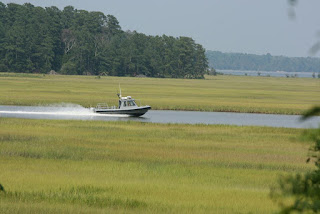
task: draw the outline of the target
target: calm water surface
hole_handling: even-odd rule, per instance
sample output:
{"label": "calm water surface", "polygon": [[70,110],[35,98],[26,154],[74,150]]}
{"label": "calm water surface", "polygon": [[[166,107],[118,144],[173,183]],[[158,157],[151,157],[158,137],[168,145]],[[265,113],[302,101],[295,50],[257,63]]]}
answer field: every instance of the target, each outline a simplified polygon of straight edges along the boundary
{"label": "calm water surface", "polygon": [[[250,71],[232,70],[217,70],[217,72],[220,72],[227,75],[246,76],[244,75],[251,76],[258,76],[260,73],[260,76],[264,76],[269,77],[267,76],[274,77],[286,77],[305,78],[313,78],[313,72],[295,72],[277,71]],[[315,72],[315,77],[317,78],[319,73]]]}
{"label": "calm water surface", "polygon": [[245,125],[267,126],[272,127],[304,128],[318,128],[320,124],[320,117],[314,117],[306,121],[301,121],[300,116],[294,115],[257,114],[245,113],[235,113],[213,112],[181,111],[153,110],[150,111],[142,117],[130,117],[126,115],[107,115],[94,113],[88,109],[78,105],[70,104],[65,104],[57,106],[38,106],[34,107],[26,106],[0,106],[0,117],[39,119],[79,120],[88,120],[111,121],[130,121],[128,120],[136,121],[158,123],[171,123],[194,124],[215,124],[238,125],[240,126]]}

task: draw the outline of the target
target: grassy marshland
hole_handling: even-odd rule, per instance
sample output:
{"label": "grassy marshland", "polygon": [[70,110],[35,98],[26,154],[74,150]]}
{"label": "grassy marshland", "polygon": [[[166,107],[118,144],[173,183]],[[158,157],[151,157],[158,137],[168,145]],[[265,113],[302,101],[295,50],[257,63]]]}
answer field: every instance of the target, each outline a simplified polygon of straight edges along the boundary
{"label": "grassy marshland", "polygon": [[275,184],[279,175],[295,172],[303,172],[311,169],[312,165],[304,163],[310,142],[299,137],[303,130],[297,129],[254,127],[244,127],[217,125],[194,125],[156,124],[132,122],[66,121],[0,118],[0,182],[4,187],[6,192],[0,192],[0,213],[103,213],[107,212],[120,213],[271,213],[277,210],[277,206],[269,198],[270,186]]}
{"label": "grassy marshland", "polygon": [[260,113],[295,114],[301,114],[306,110],[320,102],[320,79],[298,78],[251,77],[231,76],[207,76],[205,80],[169,79],[143,78],[117,77],[104,77],[98,78],[94,76],[58,76],[23,74],[0,73],[0,105],[40,105],[65,102],[66,103],[76,103],[87,107],[96,105],[97,103],[106,101],[113,105],[117,105],[117,100],[116,93],[118,89],[118,84],[121,83],[122,91],[124,96],[129,95],[141,100],[143,104],[149,104],[154,109],[188,110],[211,111],[253,112]]}

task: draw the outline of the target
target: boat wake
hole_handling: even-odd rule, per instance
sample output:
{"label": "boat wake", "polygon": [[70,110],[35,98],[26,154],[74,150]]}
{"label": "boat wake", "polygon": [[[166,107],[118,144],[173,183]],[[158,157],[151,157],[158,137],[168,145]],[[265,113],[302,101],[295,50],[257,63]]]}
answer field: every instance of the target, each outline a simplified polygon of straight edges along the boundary
{"label": "boat wake", "polygon": [[0,116],[4,116],[8,114],[11,115],[20,115],[18,116],[27,115],[35,115],[42,116],[40,115],[46,116],[44,115],[51,116],[57,116],[61,117],[65,116],[72,117],[129,117],[129,115],[102,114],[98,114],[93,111],[92,109],[83,107],[83,106],[75,104],[69,103],[61,103],[59,104],[54,104],[43,106],[0,106]]}

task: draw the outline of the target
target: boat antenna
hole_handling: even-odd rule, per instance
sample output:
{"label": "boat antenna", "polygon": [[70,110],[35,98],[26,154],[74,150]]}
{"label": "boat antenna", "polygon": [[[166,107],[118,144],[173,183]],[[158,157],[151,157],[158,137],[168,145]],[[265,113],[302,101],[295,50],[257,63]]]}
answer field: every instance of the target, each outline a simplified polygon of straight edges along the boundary
{"label": "boat antenna", "polygon": [[120,95],[119,93],[117,94],[120,99],[121,99],[122,94],[121,96],[121,91],[120,82],[119,85]]}

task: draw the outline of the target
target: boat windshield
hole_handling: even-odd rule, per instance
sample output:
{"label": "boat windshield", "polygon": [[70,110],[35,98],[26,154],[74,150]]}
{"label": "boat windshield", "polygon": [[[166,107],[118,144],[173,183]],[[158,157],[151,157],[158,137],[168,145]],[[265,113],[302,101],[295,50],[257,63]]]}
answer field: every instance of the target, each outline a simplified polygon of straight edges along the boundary
{"label": "boat windshield", "polygon": [[129,100],[128,102],[127,100],[127,105],[130,106],[136,106],[136,102],[135,104],[134,100]]}

